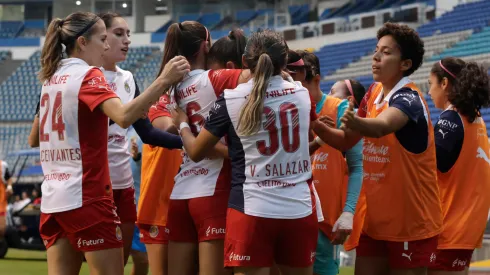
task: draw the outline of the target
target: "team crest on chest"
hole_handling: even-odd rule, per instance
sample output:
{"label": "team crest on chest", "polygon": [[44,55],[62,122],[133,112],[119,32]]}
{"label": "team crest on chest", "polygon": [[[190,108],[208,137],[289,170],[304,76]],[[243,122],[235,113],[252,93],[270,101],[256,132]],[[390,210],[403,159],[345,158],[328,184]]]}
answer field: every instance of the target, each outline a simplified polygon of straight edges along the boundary
{"label": "team crest on chest", "polygon": [[130,93],[130,87],[128,82],[126,81],[124,84],[125,91],[128,93]]}

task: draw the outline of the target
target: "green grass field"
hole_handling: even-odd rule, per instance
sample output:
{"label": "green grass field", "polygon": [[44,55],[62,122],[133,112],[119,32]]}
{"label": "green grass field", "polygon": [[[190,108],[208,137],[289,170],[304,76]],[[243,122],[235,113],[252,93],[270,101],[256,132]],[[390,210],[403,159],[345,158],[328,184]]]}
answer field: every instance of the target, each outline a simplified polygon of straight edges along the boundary
{"label": "green grass field", "polygon": [[[38,275],[47,274],[46,253],[44,252],[30,251],[26,251],[13,249],[9,249],[5,259],[0,259],[0,275]],[[340,270],[340,275],[353,275],[354,273],[352,268],[344,268]],[[80,273],[80,274],[84,275],[88,275],[89,271],[88,266],[84,264]],[[132,267],[131,258],[129,263],[125,269],[125,275],[129,275]]]}

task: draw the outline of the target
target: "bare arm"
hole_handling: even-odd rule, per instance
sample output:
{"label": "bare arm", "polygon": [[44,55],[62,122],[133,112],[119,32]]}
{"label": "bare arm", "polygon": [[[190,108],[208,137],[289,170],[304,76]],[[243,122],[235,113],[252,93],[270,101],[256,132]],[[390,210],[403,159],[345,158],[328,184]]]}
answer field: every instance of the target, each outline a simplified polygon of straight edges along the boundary
{"label": "bare arm", "polygon": [[213,158],[222,158],[229,159],[228,146],[220,142],[218,142],[214,147],[213,149],[209,151],[206,155],[206,157]]}
{"label": "bare arm", "polygon": [[343,152],[351,148],[356,144],[357,144],[362,137],[359,133],[346,129],[345,131],[332,128],[319,121],[311,122],[311,126],[313,130],[322,141],[327,144],[334,148]]}
{"label": "bare arm", "polygon": [[36,116],[35,116],[32,124],[31,131],[28,137],[28,143],[31,148],[39,147],[40,143],[39,138],[39,116],[37,113]]}
{"label": "bare arm", "polygon": [[180,134],[182,138],[185,150],[190,159],[195,162],[198,162],[205,158],[208,155],[212,154],[212,150],[215,146],[215,145],[219,143],[220,138],[213,135],[208,131],[206,129],[202,129],[198,136],[194,137],[193,133],[191,132],[190,128],[186,127],[180,130]]}
{"label": "bare arm", "polygon": [[147,90],[135,99],[124,105],[122,103],[119,98],[112,98],[105,101],[99,105],[101,109],[110,119],[123,128],[127,128],[133,124],[137,120],[145,115],[152,104],[156,102],[165,90],[169,89],[173,84],[179,81],[183,76],[189,72],[190,66],[186,59],[181,56],[177,56],[168,62],[165,66],[161,74],[150,86]]}
{"label": "bare arm", "polygon": [[344,123],[345,127],[357,132],[358,132],[363,136],[377,138],[379,138],[395,132],[399,130],[407,124],[409,120],[409,117],[399,109],[394,107],[389,107],[380,114],[380,115],[375,118],[362,118],[355,116],[354,112],[349,109],[344,115],[341,120]]}
{"label": "bare arm", "polygon": [[311,141],[313,142],[309,142],[309,151],[310,155],[313,155],[317,149],[318,150],[321,146],[315,141]]}

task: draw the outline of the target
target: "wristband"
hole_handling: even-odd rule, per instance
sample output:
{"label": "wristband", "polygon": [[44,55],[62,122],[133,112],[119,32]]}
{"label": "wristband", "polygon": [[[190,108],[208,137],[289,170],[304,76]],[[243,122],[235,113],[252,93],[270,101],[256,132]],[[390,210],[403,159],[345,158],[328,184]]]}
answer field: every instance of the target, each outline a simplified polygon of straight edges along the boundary
{"label": "wristband", "polygon": [[184,128],[190,128],[189,124],[186,122],[182,122],[179,126],[179,131],[180,131]]}
{"label": "wristband", "polygon": [[13,191],[13,189],[11,185],[8,185],[6,189],[6,191]]}
{"label": "wristband", "polygon": [[326,144],[318,135],[314,140],[318,145],[322,146],[326,145]]}

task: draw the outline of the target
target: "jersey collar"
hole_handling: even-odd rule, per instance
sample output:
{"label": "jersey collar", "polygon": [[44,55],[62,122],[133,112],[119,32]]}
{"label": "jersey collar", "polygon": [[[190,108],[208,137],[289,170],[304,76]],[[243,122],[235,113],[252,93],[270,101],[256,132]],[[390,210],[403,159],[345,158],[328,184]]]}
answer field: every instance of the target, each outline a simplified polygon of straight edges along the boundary
{"label": "jersey collar", "polygon": [[83,60],[79,58],[64,58],[66,59],[62,59],[61,62],[62,65],[77,64],[89,66],[88,63]]}
{"label": "jersey collar", "polygon": [[[123,75],[123,71],[120,67],[116,65],[116,71],[115,73],[119,76],[122,76]],[[113,72],[115,71],[109,71],[105,69],[102,67],[100,67],[101,71],[105,73],[106,72]]]}
{"label": "jersey collar", "polygon": [[[276,75],[271,77],[269,82],[269,86],[273,84],[273,83],[277,81],[282,81],[280,82],[284,81],[283,77],[280,75]],[[254,78],[253,77],[249,79],[247,83],[253,83]],[[298,83],[294,82],[292,83],[298,85],[296,84]]]}
{"label": "jersey collar", "polygon": [[183,78],[189,78],[202,73],[206,70],[200,69],[196,69],[191,71]]}
{"label": "jersey collar", "polygon": [[407,77],[403,77],[392,89],[384,98],[382,103],[381,100],[382,96],[383,98],[383,88],[374,102],[378,105],[382,105],[386,102],[390,102],[389,101],[395,92],[399,90],[406,85],[413,82]]}

